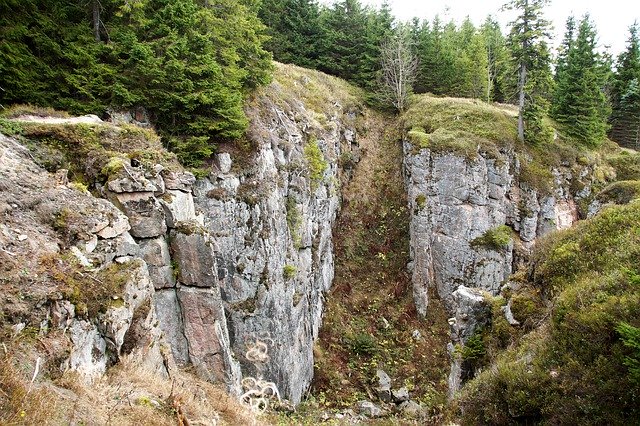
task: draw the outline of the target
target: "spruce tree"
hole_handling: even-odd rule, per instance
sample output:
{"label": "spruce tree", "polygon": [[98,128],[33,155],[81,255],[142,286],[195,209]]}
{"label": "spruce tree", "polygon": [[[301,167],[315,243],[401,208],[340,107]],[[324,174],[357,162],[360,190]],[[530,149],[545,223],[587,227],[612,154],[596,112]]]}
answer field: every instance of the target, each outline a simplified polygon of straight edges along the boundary
{"label": "spruce tree", "polygon": [[604,92],[607,75],[607,71],[603,59],[596,50],[596,34],[593,23],[589,20],[589,15],[585,15],[579,24],[576,40],[572,43],[558,79],[555,98],[556,103],[553,108],[553,116],[557,121],[566,125],[566,132],[589,146],[597,146],[606,138],[607,120],[610,111],[608,101]]}
{"label": "spruce tree", "polygon": [[508,99],[510,90],[508,83],[509,61],[509,53],[506,47],[506,41],[500,27],[500,24],[490,16],[487,17],[480,30],[485,41],[487,61],[487,67],[485,71],[486,77],[486,93],[484,97],[487,102],[495,101],[498,102],[504,102]]}
{"label": "spruce tree", "polygon": [[626,50],[618,56],[615,74],[613,78],[611,128],[609,135],[613,140],[625,146],[635,149],[640,149],[640,41],[638,32],[640,28],[637,22],[630,27]]}
{"label": "spruce tree", "polygon": [[510,23],[511,31],[508,40],[513,60],[518,72],[518,104],[519,108],[518,127],[518,137],[520,141],[532,143],[541,142],[550,139],[550,130],[544,126],[543,119],[548,107],[547,97],[551,85],[550,56],[547,43],[549,23],[543,16],[543,8],[549,0],[512,0],[503,7],[510,10],[516,10],[519,14],[515,21]]}
{"label": "spruce tree", "polygon": [[550,112],[552,116],[557,116],[558,112],[557,108],[566,102],[561,98],[564,94],[564,92],[558,88],[564,83],[566,77],[565,75],[567,68],[568,57],[575,42],[575,19],[572,15],[567,18],[565,29],[565,34],[562,42],[558,49],[558,58],[557,56],[554,78],[554,82],[556,86],[554,93]]}

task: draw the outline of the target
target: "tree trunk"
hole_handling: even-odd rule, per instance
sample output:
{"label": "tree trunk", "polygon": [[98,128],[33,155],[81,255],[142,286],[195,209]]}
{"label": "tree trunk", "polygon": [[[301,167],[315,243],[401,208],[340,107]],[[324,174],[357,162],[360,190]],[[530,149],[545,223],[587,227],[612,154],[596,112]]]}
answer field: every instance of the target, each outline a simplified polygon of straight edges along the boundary
{"label": "tree trunk", "polygon": [[99,42],[101,41],[100,32],[100,8],[101,6],[99,1],[98,0],[94,0],[93,3],[93,29],[94,33],[95,41]]}
{"label": "tree trunk", "polygon": [[519,105],[518,128],[518,137],[521,142],[524,142],[524,120],[525,98],[525,86],[527,73],[526,64],[522,63],[521,66],[518,87],[519,85]]}

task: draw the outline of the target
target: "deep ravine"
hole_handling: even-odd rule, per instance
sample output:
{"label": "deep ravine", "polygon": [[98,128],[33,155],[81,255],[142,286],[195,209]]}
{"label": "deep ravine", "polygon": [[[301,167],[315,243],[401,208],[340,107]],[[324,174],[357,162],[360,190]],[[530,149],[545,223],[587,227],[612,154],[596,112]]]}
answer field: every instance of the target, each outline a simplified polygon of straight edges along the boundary
{"label": "deep ravine", "polygon": [[400,127],[396,119],[371,112],[366,119],[366,133],[359,138],[363,158],[356,167],[353,178],[343,189],[343,207],[334,230],[335,252],[335,277],[332,290],[328,295],[323,325],[315,350],[315,366],[312,399],[321,407],[343,408],[363,399],[377,400],[375,389],[376,369],[382,369],[390,375],[393,388],[407,387],[412,399],[427,407],[432,421],[437,421],[445,404],[449,363],[446,346],[449,341],[449,331],[445,310],[435,295],[426,319],[419,319],[412,299],[411,278],[407,271],[409,244],[407,200],[402,175],[402,146],[400,140]]}

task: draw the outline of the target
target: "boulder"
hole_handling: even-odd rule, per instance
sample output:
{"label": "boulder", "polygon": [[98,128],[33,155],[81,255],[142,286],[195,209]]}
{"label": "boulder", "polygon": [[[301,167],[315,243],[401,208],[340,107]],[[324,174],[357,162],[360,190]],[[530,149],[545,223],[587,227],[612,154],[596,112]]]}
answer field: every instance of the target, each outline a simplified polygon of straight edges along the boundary
{"label": "boulder", "polygon": [[164,234],[167,230],[165,214],[163,209],[155,197],[153,192],[135,192],[133,193],[123,193],[115,194],[115,202],[128,217],[131,228],[131,235],[137,238],[153,238]]}
{"label": "boulder", "polygon": [[171,259],[169,247],[164,237],[157,237],[157,238],[140,241],[140,245],[141,255],[147,264],[151,281],[156,289],[174,287],[176,282],[174,274],[174,270],[171,264]]}
{"label": "boulder", "polygon": [[382,417],[384,413],[382,409],[374,404],[373,402],[364,400],[356,403],[355,408],[356,412],[370,418]]}

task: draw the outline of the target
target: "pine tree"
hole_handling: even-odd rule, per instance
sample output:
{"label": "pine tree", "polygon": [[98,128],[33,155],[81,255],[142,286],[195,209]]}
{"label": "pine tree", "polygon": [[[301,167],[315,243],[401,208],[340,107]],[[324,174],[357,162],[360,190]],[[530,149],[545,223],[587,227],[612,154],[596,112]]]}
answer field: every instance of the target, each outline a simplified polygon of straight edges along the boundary
{"label": "pine tree", "polygon": [[565,74],[568,66],[568,56],[571,51],[575,41],[575,19],[572,15],[567,18],[565,29],[565,34],[562,42],[558,49],[558,57],[557,57],[554,77],[554,81],[556,85],[556,89],[554,93],[550,112],[552,116],[557,116],[559,112],[558,112],[557,108],[565,103],[565,100],[560,98],[565,94],[562,90],[558,90],[561,85],[567,79]]}
{"label": "pine tree", "polygon": [[586,14],[579,24],[577,37],[571,45],[566,58],[566,62],[561,69],[554,98],[556,102],[553,108],[553,116],[559,122],[567,125],[566,133],[591,146],[597,146],[606,138],[607,120],[610,111],[608,101],[604,93],[607,73],[603,59],[596,50],[596,34],[593,23]]}
{"label": "pine tree", "polygon": [[614,141],[631,148],[640,149],[640,41],[638,32],[640,28],[637,22],[629,28],[629,36],[626,50],[619,55],[615,74],[613,78],[611,128],[609,135]]}
{"label": "pine tree", "polygon": [[509,65],[509,54],[506,45],[506,41],[500,27],[499,22],[488,16],[480,29],[485,41],[487,61],[486,73],[486,93],[485,98],[487,102],[495,101],[498,102],[505,102],[509,95],[508,79]]}
{"label": "pine tree", "polygon": [[510,24],[511,30],[508,40],[514,62],[518,70],[518,104],[519,108],[518,127],[518,138],[524,142],[535,143],[550,139],[550,130],[543,125],[543,118],[548,107],[547,98],[551,84],[550,57],[547,43],[549,23],[543,16],[543,8],[549,0],[512,0],[503,7],[509,10],[517,10],[519,14],[515,21]]}
{"label": "pine tree", "polygon": [[263,0],[259,12],[259,17],[267,27],[267,33],[270,38],[264,45],[266,49],[272,52],[275,60],[285,63],[292,63],[303,67],[314,68],[318,66],[319,44],[324,35],[322,31],[320,20],[320,8],[315,0]]}

